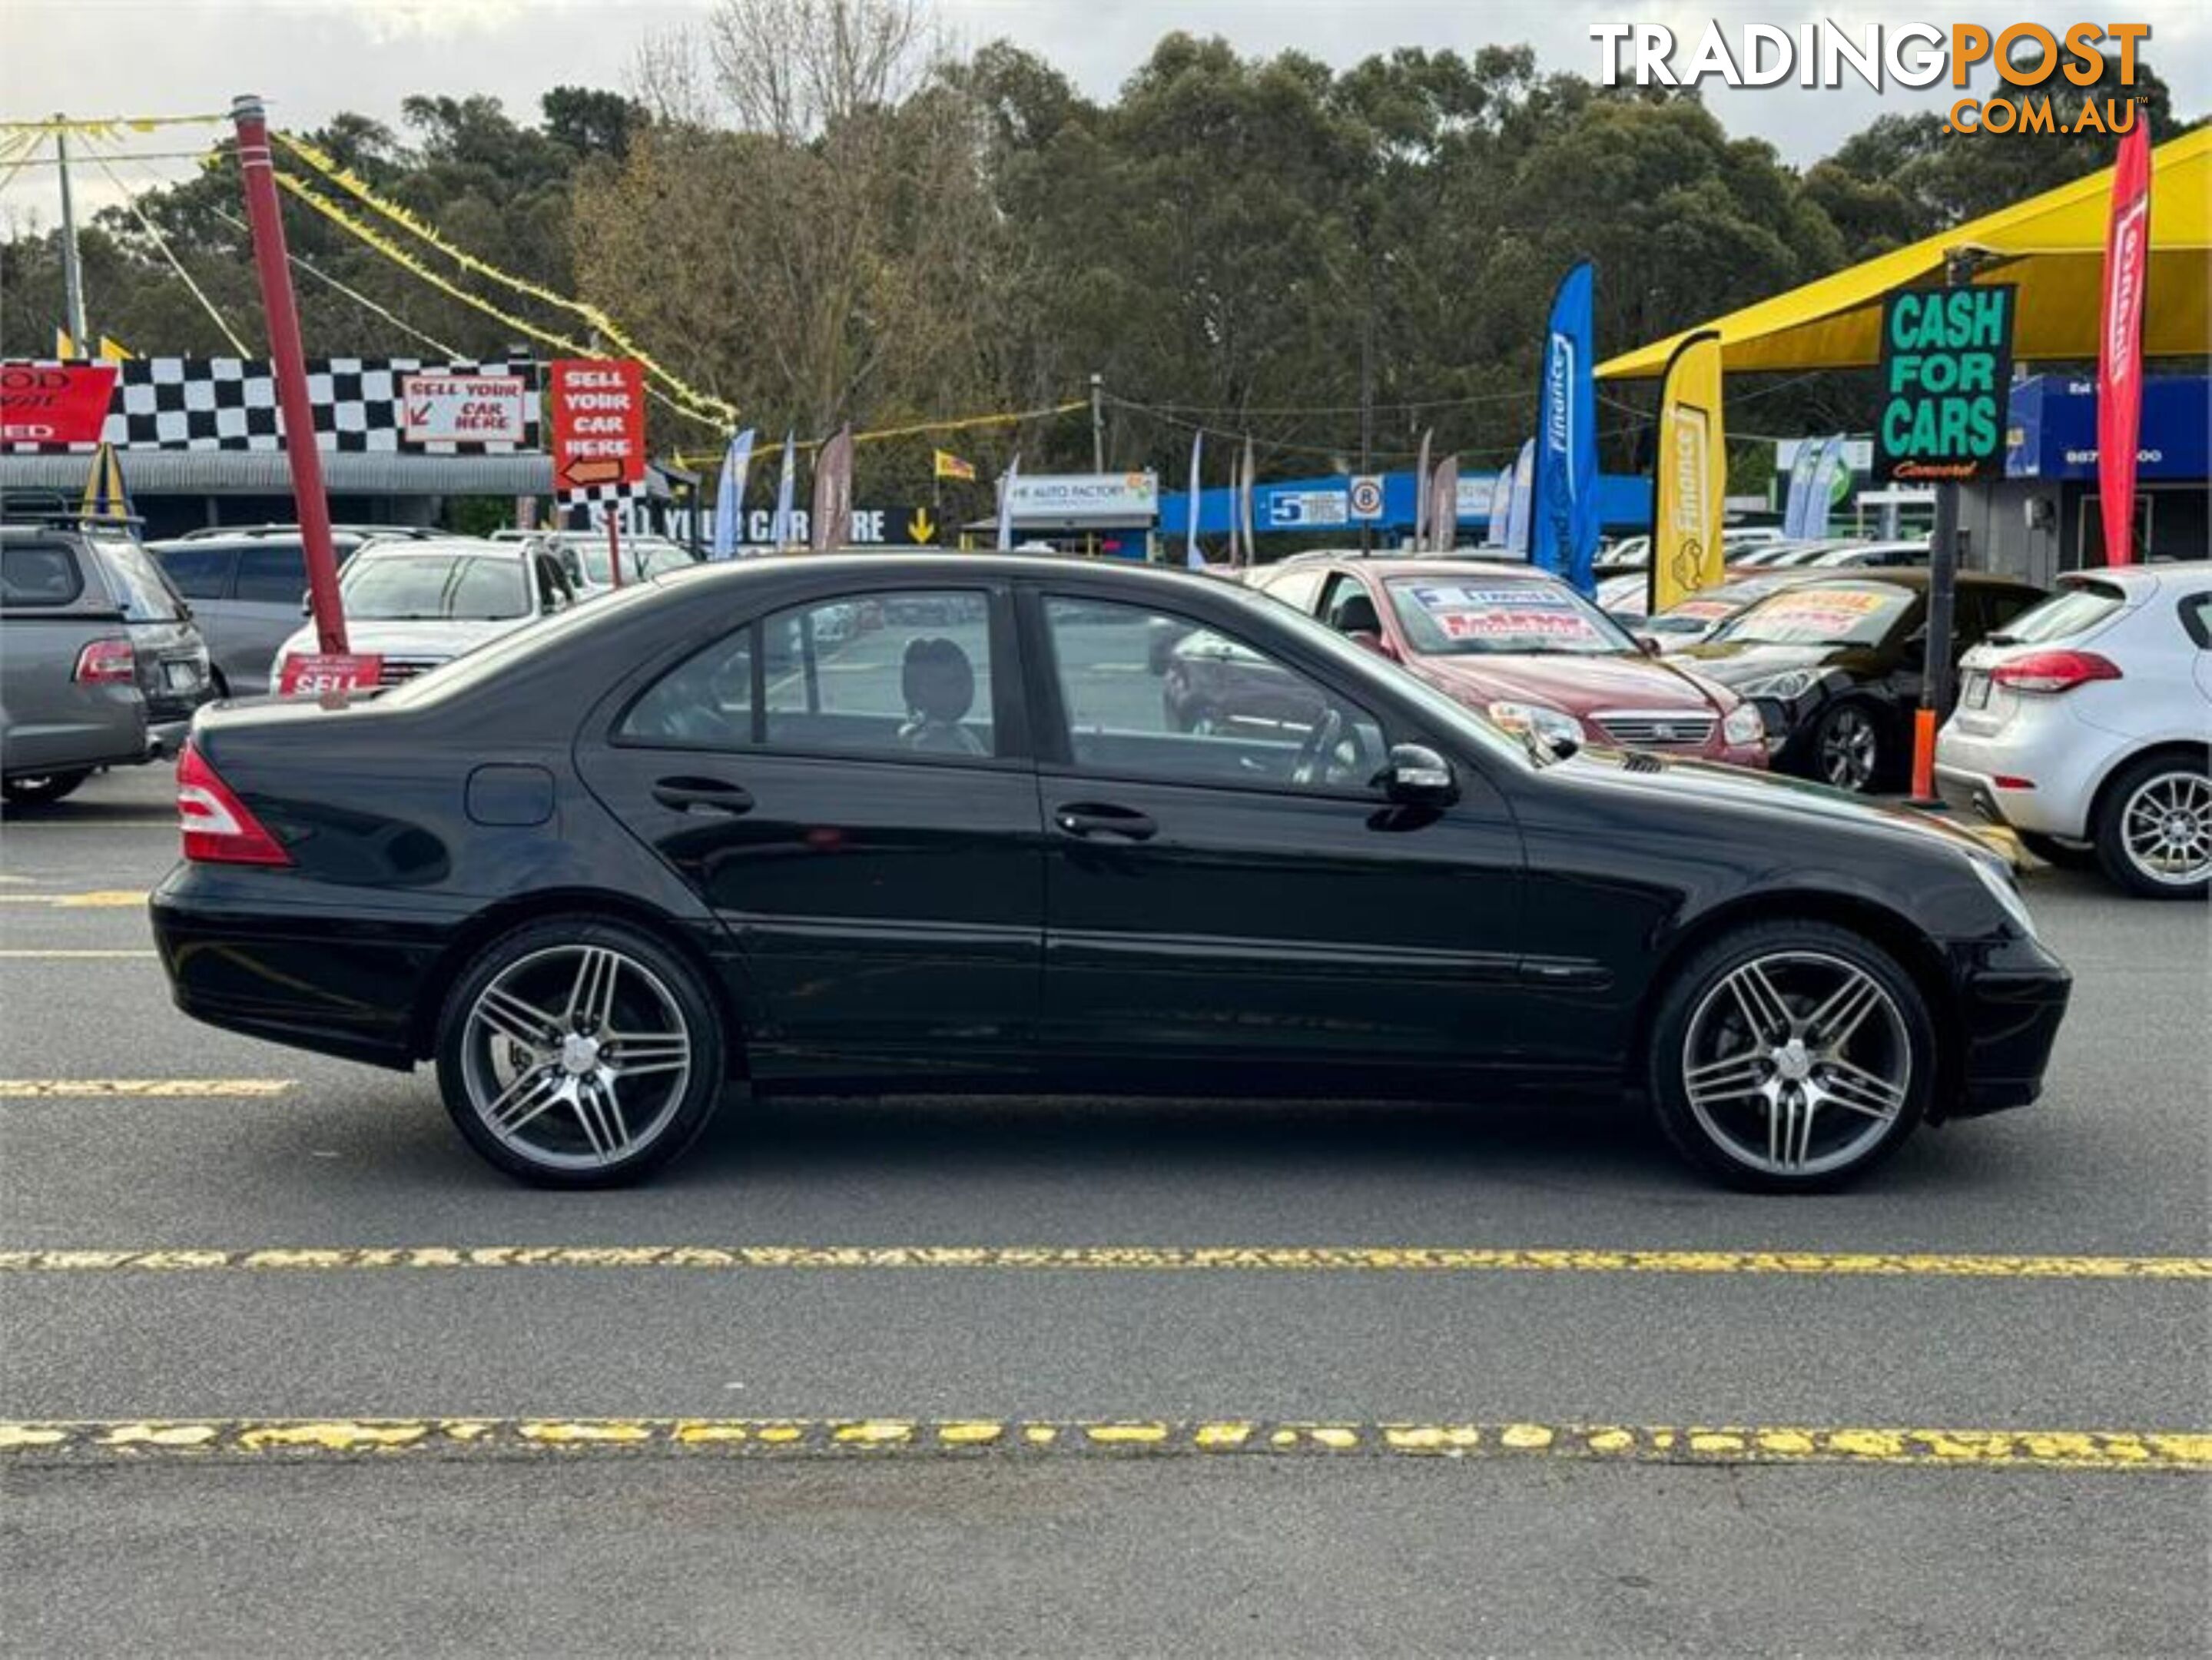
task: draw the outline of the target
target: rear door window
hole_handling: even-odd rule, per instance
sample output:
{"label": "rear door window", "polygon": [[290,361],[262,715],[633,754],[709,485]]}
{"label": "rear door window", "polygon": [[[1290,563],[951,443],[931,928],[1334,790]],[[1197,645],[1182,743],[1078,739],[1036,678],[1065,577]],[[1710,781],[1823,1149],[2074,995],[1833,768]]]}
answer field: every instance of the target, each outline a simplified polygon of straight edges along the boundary
{"label": "rear door window", "polygon": [[0,604],[10,608],[57,608],[74,603],[83,592],[84,581],[74,550],[60,543],[9,543],[0,547]]}
{"label": "rear door window", "polygon": [[2183,599],[2177,610],[2184,629],[2199,650],[2212,650],[2212,591]]}
{"label": "rear door window", "polygon": [[150,556],[136,541],[103,537],[94,543],[107,572],[125,620],[136,623],[173,622],[181,619],[181,601]]}
{"label": "rear door window", "polygon": [[298,544],[276,543],[242,550],[239,558],[235,596],[239,600],[298,607],[307,586],[303,552]]}
{"label": "rear door window", "polygon": [[231,549],[216,546],[187,544],[164,550],[156,556],[176,589],[189,600],[220,600],[227,595],[234,555]]}

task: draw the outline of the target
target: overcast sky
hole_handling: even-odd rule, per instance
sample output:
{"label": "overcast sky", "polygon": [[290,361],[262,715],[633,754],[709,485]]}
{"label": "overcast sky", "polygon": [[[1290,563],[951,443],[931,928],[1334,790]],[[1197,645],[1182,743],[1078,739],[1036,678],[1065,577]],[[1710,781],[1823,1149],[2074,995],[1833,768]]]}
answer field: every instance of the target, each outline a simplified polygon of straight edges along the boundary
{"label": "overcast sky", "polygon": [[[624,87],[637,44],[650,33],[696,21],[712,0],[0,0],[0,119],[188,113],[223,110],[239,91],[264,94],[280,123],[309,128],[345,108],[396,123],[401,99],[410,93],[497,94],[520,118],[534,115],[537,94],[556,83]],[[2068,5],[1915,3],[1895,10],[1850,1],[1826,9],[1779,0],[1682,6],[1625,0],[940,0],[936,8],[956,41],[971,46],[1003,35],[1047,57],[1091,94],[1109,97],[1162,33],[1176,28],[1223,34],[1248,56],[1297,48],[1341,66],[1401,45],[1468,52],[1489,43],[1531,43],[1545,68],[1595,76],[1601,59],[1588,31],[1592,22],[1662,21],[1694,43],[1708,18],[1786,27],[1824,15],[1847,27],[1968,19],[1995,27],[2029,18],[2058,27],[2094,12]],[[1807,164],[1883,111],[1941,106],[1946,97],[1893,88],[1879,94],[1855,82],[1841,90],[1707,88],[1710,104],[1731,131],[1765,137],[1791,162]],[[2201,0],[2133,0],[2109,15],[2153,25],[2148,56],[2191,114],[2202,112],[2212,79],[2212,27]],[[26,167],[0,192],[0,213],[56,216],[54,167]],[[141,153],[186,149],[216,130],[184,130],[134,137],[130,148]],[[88,167],[79,189],[96,204],[118,199],[117,186]],[[152,169],[173,179],[191,164],[168,159],[124,171],[135,188]]]}

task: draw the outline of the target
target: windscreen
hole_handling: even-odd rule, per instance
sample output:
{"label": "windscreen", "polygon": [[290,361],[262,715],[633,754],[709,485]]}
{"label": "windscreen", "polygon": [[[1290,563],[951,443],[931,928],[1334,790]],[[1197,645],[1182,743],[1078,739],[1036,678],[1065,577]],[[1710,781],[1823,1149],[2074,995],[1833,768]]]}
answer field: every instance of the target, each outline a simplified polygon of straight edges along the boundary
{"label": "windscreen", "polygon": [[1560,583],[1504,578],[1398,578],[1386,584],[1396,615],[1414,650],[1421,655],[1446,656],[1545,654],[1608,655],[1636,654],[1634,642],[1601,611]]}
{"label": "windscreen", "polygon": [[1716,632],[1715,642],[1826,646],[1872,645],[1880,642],[1913,601],[1910,591],[1889,586],[1823,584],[1790,588],[1767,597]]}
{"label": "windscreen", "polygon": [[350,562],[342,581],[347,616],[367,620],[500,620],[522,617],[531,612],[528,591],[520,559],[510,556],[414,555],[380,558],[365,555]]}

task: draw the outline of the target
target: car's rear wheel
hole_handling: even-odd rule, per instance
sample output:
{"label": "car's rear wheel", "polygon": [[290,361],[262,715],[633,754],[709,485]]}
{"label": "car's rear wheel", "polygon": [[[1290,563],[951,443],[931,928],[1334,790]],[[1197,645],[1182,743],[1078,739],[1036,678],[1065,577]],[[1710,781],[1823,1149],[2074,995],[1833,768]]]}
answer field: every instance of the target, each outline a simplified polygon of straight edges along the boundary
{"label": "car's rear wheel", "polygon": [[90,769],[74,769],[43,775],[21,775],[0,781],[0,794],[9,804],[19,806],[44,806],[60,800],[77,789],[90,775]]}
{"label": "car's rear wheel", "polygon": [[448,1110],[471,1145],[493,1164],[526,1180],[549,1186],[599,1188],[638,1178],[676,1157],[696,1137],[717,1105],[724,1077],[723,1042],[716,1006],[698,973],[683,958],[638,927],[597,918],[534,922],[495,941],[477,956],[455,982],[442,1012],[437,1051],[439,1080]]}
{"label": "car's rear wheel", "polygon": [[1854,700],[1838,703],[1822,714],[1815,727],[1813,744],[1814,760],[1820,779],[1832,787],[1856,793],[1869,793],[1879,788],[1890,758],[1880,721],[1868,704]]}
{"label": "car's rear wheel", "polygon": [[1735,1186],[1767,1191],[1808,1191],[1829,1189],[1862,1175],[1901,1146],[1925,1111],[1935,1073],[1935,1037],[1924,1000],[1907,974],[1885,952],[1847,928],[1808,921],[1759,924],[1732,933],[1696,953],[1667,987],[1654,1020],[1649,1063],[1650,1091],[1662,1127],[1673,1144],[1694,1164]]}
{"label": "car's rear wheel", "polygon": [[2202,900],[2212,886],[2212,777],[2203,757],[2149,756],[2127,767],[2104,793],[2094,833],[2098,861],[2110,879],[2139,897]]}

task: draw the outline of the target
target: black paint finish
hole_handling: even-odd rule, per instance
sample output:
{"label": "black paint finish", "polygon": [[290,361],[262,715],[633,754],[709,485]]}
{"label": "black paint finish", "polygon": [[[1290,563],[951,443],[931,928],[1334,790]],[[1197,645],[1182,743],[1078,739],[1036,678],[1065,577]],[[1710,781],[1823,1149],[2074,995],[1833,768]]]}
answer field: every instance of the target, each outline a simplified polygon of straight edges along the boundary
{"label": "black paint finish", "polygon": [[[426,1056],[444,993],[476,948],[527,917],[609,911],[659,930],[717,987],[744,1075],[770,1087],[903,1086],[1386,1094],[1512,1083],[1617,1086],[1641,1075],[1642,1018],[1681,954],[1735,922],[1797,913],[1855,926],[1898,956],[1929,995],[1945,1049],[1938,1116],[2031,1101],[2066,1000],[2066,972],[2008,915],[1972,867],[1988,851],[1929,820],[1732,769],[1593,751],[1547,763],[1407,675],[1274,604],[1197,575],[1066,561],[923,555],[783,558],[702,569],[621,591],[394,691],[343,706],[247,703],[204,713],[195,739],[214,768],[290,851],[291,869],[180,864],[153,896],[154,927],[179,1006],[213,1025],[399,1068]],[[1190,618],[1284,661],[1452,764],[1460,792],[1449,806],[1394,805],[1381,786],[1192,781],[1088,771],[1068,755],[1036,599],[1048,595],[1144,605]],[[614,740],[622,714],[672,666],[776,610],[849,597],[866,617],[896,617],[896,589],[988,588],[995,756],[920,754],[897,758]]]}

